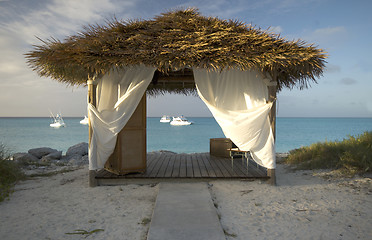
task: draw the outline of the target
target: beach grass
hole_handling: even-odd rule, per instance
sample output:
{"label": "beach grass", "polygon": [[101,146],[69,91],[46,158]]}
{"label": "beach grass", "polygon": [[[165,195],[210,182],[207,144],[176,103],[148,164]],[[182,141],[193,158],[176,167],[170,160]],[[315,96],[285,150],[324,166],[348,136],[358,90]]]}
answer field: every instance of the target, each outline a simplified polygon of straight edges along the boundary
{"label": "beach grass", "polygon": [[295,165],[297,169],[330,169],[339,171],[344,176],[353,176],[356,174],[362,174],[368,172],[372,172],[372,131],[366,132],[355,137],[354,136],[350,136],[342,141],[330,141],[314,143],[309,146],[299,148],[290,151],[288,156],[284,161],[289,164]]}
{"label": "beach grass", "polygon": [[25,179],[25,176],[20,167],[17,163],[11,160],[11,155],[10,153],[4,145],[0,143],[0,202],[1,202],[9,197],[9,195],[13,192],[14,186],[17,182],[23,179]]}

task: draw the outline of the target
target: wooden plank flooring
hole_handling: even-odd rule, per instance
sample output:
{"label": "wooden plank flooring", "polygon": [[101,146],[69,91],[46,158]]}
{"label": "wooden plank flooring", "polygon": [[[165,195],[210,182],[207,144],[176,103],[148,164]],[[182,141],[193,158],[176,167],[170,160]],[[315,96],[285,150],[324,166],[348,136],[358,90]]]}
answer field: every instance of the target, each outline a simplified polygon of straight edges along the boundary
{"label": "wooden plank flooring", "polygon": [[241,158],[235,158],[234,163],[232,168],[230,158],[221,158],[212,156],[208,153],[178,154],[156,152],[147,154],[147,171],[144,173],[133,173],[125,175],[117,175],[104,170],[99,171],[96,177],[97,180],[114,179],[193,179],[206,179],[210,178],[217,179],[232,179],[237,178],[241,179],[248,178],[267,178],[266,169],[259,167],[256,163],[249,159],[248,170],[247,169],[246,161],[242,162]]}

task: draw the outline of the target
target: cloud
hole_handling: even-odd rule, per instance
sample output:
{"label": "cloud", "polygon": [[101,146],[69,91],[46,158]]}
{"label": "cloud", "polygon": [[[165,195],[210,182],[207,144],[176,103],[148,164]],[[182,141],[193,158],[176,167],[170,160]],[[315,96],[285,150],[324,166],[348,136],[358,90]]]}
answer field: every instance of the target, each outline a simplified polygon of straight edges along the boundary
{"label": "cloud", "polygon": [[348,40],[348,33],[347,29],[343,26],[335,26],[333,27],[321,28],[313,30],[314,31],[309,32],[305,32],[303,37],[302,38],[308,40],[306,41],[315,42],[322,46],[327,46],[327,48],[333,48],[339,45]]}
{"label": "cloud", "polygon": [[355,79],[351,78],[342,78],[340,81],[341,84],[348,85],[353,85],[357,83],[357,81]]}
{"label": "cloud", "polygon": [[326,67],[325,71],[329,73],[337,73],[341,72],[341,67],[337,65],[329,64],[327,64]]}
{"label": "cloud", "polygon": [[316,29],[313,33],[314,35],[319,36],[324,36],[329,37],[327,36],[332,36],[345,33],[346,31],[345,27],[341,26],[337,26],[335,27],[331,27]]}
{"label": "cloud", "polygon": [[[69,96],[66,106],[71,106],[70,102],[72,98],[76,98],[83,99],[79,110],[72,108],[65,114],[72,115],[76,115],[86,103],[84,93],[75,89],[72,95],[72,88],[46,78],[41,78],[27,66],[24,54],[31,50],[31,45],[42,43],[34,36],[37,36],[44,40],[53,37],[62,40],[67,36],[73,34],[82,29],[82,25],[101,23],[114,14],[124,10],[128,13],[132,15],[131,6],[136,2],[131,0],[116,2],[120,0],[63,0],[28,1],[14,0],[16,1],[1,2],[0,7],[0,98],[0,109],[2,109],[0,116],[19,116],[20,113],[24,116],[41,116],[45,114],[45,99],[55,99],[57,104],[66,100],[63,96]],[[40,107],[33,111],[27,109],[34,109],[34,105]],[[13,109],[19,110],[19,113],[15,113]],[[14,100],[15,92],[18,97]]]}
{"label": "cloud", "polygon": [[[0,17],[1,22],[0,29],[0,58],[0,77],[4,79],[4,75],[21,73],[22,69],[27,68],[25,62],[26,61],[23,54],[30,50],[32,44],[40,44],[40,42],[35,36],[45,39],[49,38],[53,36],[57,38],[64,37],[74,32],[83,25],[91,22],[101,20],[106,13],[115,11],[115,5],[106,0],[95,0],[91,1],[83,0],[78,1],[72,0],[66,0],[62,1],[56,0],[47,2],[44,7],[29,5],[29,11],[15,14],[11,17]],[[7,6],[10,12],[14,11],[13,6]],[[0,12],[5,12],[4,6]],[[22,3],[22,8],[26,7]],[[126,6],[129,4],[124,4],[121,6]]]}
{"label": "cloud", "polygon": [[273,32],[277,34],[281,34],[279,33],[283,32],[283,30],[281,26],[273,26],[269,28],[269,32]]}
{"label": "cloud", "polygon": [[245,0],[236,0],[232,2],[227,0],[207,0],[203,1],[197,0],[191,0],[187,2],[183,2],[182,4],[178,5],[178,7],[193,7],[197,6],[198,9],[205,15],[216,16],[222,18],[229,18],[236,19],[235,17],[238,13],[243,11],[247,8],[247,4]]}
{"label": "cloud", "polygon": [[368,111],[372,113],[372,101],[367,101],[366,103],[366,107]]}
{"label": "cloud", "polygon": [[[67,36],[73,34],[82,29],[82,25],[93,24],[98,22],[102,22],[114,13],[123,9],[129,10],[135,1],[120,1],[120,7],[117,7],[116,0],[63,0],[65,1],[55,0],[51,1],[47,0],[42,4],[39,2],[35,3],[31,2],[13,1],[6,5],[0,6],[0,53],[0,73],[15,73],[25,66],[25,59],[23,54],[30,50],[32,44],[42,44],[35,36],[45,40],[53,37],[62,40]],[[1,13],[9,13],[4,15]]]}
{"label": "cloud", "polygon": [[108,12],[112,12],[115,11],[116,6],[108,0],[78,0],[80,1],[72,0],[63,0],[65,1],[56,0],[46,6],[46,10],[50,15],[54,15],[65,19],[71,22],[76,22],[74,21],[82,22],[86,22],[95,21],[101,17],[100,14]]}
{"label": "cloud", "polygon": [[[81,29],[83,25],[94,24],[107,18],[118,9],[110,0],[66,0],[62,1],[58,0],[48,1],[43,8],[32,8],[24,14],[21,14],[16,18],[5,21],[4,28],[11,33],[16,34],[30,44],[33,44],[39,41],[34,37],[37,36],[43,39],[49,38],[52,36],[58,38],[63,38]],[[128,7],[131,5],[129,1],[122,1],[120,7]]]}
{"label": "cloud", "polygon": [[[296,0],[262,0],[258,1],[254,0],[209,0],[202,1],[198,0],[190,0],[179,5],[179,7],[192,7],[196,6],[204,15],[215,16],[226,19],[237,19],[242,20],[236,16],[243,14],[247,16],[256,16],[258,12],[264,12],[271,15],[273,14],[278,15],[278,12],[282,13],[284,10],[293,9],[292,6],[294,5],[299,6],[296,4]],[[255,20],[250,17],[249,20]],[[248,25],[251,22],[247,22]]]}

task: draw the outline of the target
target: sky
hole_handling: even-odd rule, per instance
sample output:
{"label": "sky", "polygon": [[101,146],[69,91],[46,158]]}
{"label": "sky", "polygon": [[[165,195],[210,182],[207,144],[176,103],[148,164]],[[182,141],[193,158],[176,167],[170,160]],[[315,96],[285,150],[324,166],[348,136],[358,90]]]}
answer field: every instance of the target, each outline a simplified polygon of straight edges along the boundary
{"label": "sky", "polygon": [[[283,37],[289,40],[301,39],[327,51],[329,56],[323,76],[317,79],[318,84],[313,83],[309,89],[284,89],[278,94],[277,117],[372,117],[372,16],[369,12],[372,8],[372,1],[368,0],[240,0],[192,0],[188,1],[168,0],[14,0],[0,0],[0,117],[36,117],[49,116],[49,110],[53,112],[61,112],[63,116],[80,117],[87,114],[87,88],[67,86],[49,78],[40,77],[27,66],[24,54],[33,49],[32,45],[41,45],[39,38],[44,40],[52,38],[62,40],[83,30],[83,26],[90,24],[105,24],[106,20],[115,17],[120,20],[141,19],[150,19],[170,10],[192,7],[197,7],[202,15],[217,17],[221,19],[236,19],[252,25],[278,33]],[[158,117],[164,114],[175,116],[182,114],[189,117],[208,117],[212,116],[202,101],[197,97],[167,94],[162,96],[148,98],[148,116]]]}

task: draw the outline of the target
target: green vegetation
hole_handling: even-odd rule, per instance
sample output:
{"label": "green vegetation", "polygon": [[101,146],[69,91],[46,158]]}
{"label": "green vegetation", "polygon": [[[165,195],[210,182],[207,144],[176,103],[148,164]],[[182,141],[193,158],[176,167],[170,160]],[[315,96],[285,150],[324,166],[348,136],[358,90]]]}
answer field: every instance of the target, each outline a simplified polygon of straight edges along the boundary
{"label": "green vegetation", "polygon": [[226,236],[236,238],[237,236],[237,234],[233,233],[229,233],[227,230],[223,229],[224,233]]}
{"label": "green vegetation", "polygon": [[142,225],[146,225],[151,222],[151,218],[148,218],[146,217],[142,219],[141,223]]}
{"label": "green vegetation", "polygon": [[36,177],[48,177],[63,173],[72,172],[70,171],[74,171],[77,169],[75,168],[69,168],[65,169],[59,170],[49,172],[41,173],[36,173],[27,175],[27,177],[31,178]]}
{"label": "green vegetation", "polygon": [[99,232],[104,231],[104,229],[97,229],[90,231],[85,230],[81,229],[76,229],[78,230],[73,230],[75,231],[70,233],[66,233],[64,234],[71,235],[91,235],[91,234]]}
{"label": "green vegetation", "polygon": [[26,177],[25,176],[22,171],[18,164],[15,162],[10,160],[11,153],[10,155],[10,153],[3,144],[0,144],[0,202],[9,197],[9,196],[13,191],[14,185],[20,180],[24,179]]}
{"label": "green vegetation", "polygon": [[313,144],[307,147],[303,147],[290,151],[289,155],[285,160],[286,163],[296,165],[296,169],[331,169],[339,171],[343,175],[348,176],[352,176],[356,174],[360,174],[372,171],[372,132],[366,132],[356,137],[352,136],[340,142],[339,141],[319,143]]}

